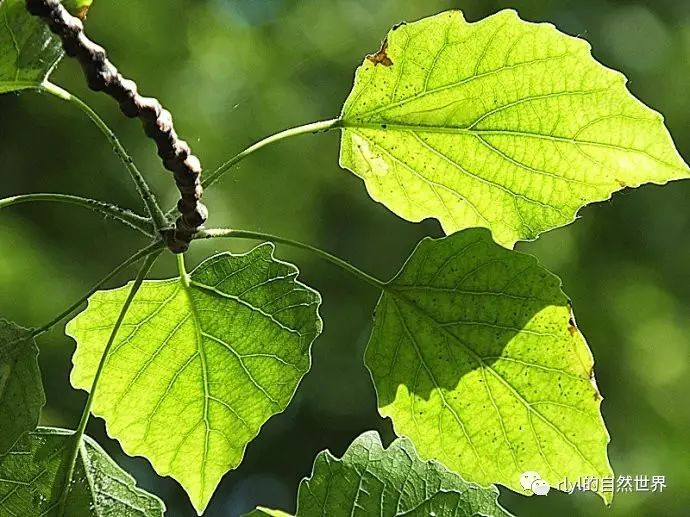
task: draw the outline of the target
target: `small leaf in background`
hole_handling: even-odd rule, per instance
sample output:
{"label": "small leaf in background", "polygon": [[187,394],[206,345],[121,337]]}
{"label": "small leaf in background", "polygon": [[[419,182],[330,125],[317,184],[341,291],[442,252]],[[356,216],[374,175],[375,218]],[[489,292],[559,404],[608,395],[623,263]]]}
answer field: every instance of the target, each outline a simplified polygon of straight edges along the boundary
{"label": "small leaf in background", "polygon": [[[406,439],[397,439],[385,450],[377,432],[369,431],[357,438],[339,460],[325,450],[317,456],[311,477],[302,481],[299,488],[296,517],[310,517],[318,515],[333,517],[347,517],[358,515],[387,517],[406,516],[464,517],[479,515],[494,517],[510,515],[497,503],[498,492],[494,487],[484,488],[467,482],[438,463],[419,459],[410,441]],[[277,516],[286,515],[281,512],[263,510],[249,514],[255,516]]]}
{"label": "small leaf in background", "polygon": [[37,359],[38,355],[38,348],[30,331],[5,320],[0,320],[0,416],[0,454],[7,452],[22,434],[35,429],[38,424],[41,410],[45,404],[45,397]]}
{"label": "small leaf in background", "polygon": [[[24,435],[7,454],[0,456],[0,515],[23,517],[45,515],[54,516],[62,494],[66,475],[66,468],[73,443],[73,431],[51,428],[39,428]],[[85,435],[79,450],[71,488],[65,507],[65,516],[74,517],[163,517],[165,506],[158,498],[136,487],[135,480],[115,463],[94,440]]]}
{"label": "small leaf in background", "polygon": [[405,219],[416,222],[429,217],[438,218],[447,234],[469,227],[488,227],[498,243],[510,247],[518,240],[535,239],[540,233],[572,222],[578,210],[588,203],[608,199],[614,191],[651,182],[661,184],[670,180],[690,177],[690,171],[676,150],[659,114],[643,105],[627,91],[625,77],[593,60],[587,41],[560,33],[550,24],[527,23],[507,9],[478,22],[466,23],[460,11],[451,11],[392,29],[381,51],[363,61],[342,112],[341,165],[363,179],[371,197]]}
{"label": "small leaf in background", "polygon": [[[109,435],[118,439],[127,454],[146,456],[160,475],[170,475],[182,484],[198,512],[203,512],[222,476],[240,464],[246,446],[269,418],[285,409],[302,378],[310,368],[310,349],[322,326],[318,311],[320,295],[296,280],[298,271],[294,266],[274,259],[272,244],[266,243],[243,255],[219,254],[205,261],[191,275],[191,285],[187,288],[180,279],[146,281],[136,296],[110,352],[94,402],[94,414],[105,418]],[[90,298],[88,308],[68,324],[66,332],[78,342],[71,379],[75,387],[89,390],[101,355],[130,287],[98,292]]]}
{"label": "small leaf in background", "polygon": [[[607,458],[608,434],[600,413],[601,396],[594,381],[592,354],[575,324],[569,303],[560,286],[560,280],[538,264],[534,257],[499,247],[485,229],[470,229],[439,240],[423,239],[395,279],[388,283],[376,309],[375,321],[365,359],[375,384],[381,415],[390,417],[398,434],[409,437],[422,457],[435,459],[470,481],[484,484],[499,483],[526,494],[519,481],[521,473],[534,470],[553,487],[566,478],[572,482],[585,476],[607,477],[613,474]],[[612,494],[600,493],[607,502]]]}
{"label": "small leaf in background", "polygon": [[92,0],[67,0],[63,3],[71,13],[76,16],[83,20],[85,19],[91,6],[93,2]]}
{"label": "small leaf in background", "polygon": [[24,0],[0,0],[0,94],[38,86],[47,78],[62,56],[62,48],[58,39],[52,35],[47,26],[42,20],[29,14],[26,9]]}
{"label": "small leaf in background", "polygon": [[[53,35],[42,20],[28,13],[25,0],[0,0],[0,94],[25,89],[37,87],[46,80],[63,55],[61,43],[57,37]],[[64,2],[69,11],[84,19],[93,0],[69,0]]]}

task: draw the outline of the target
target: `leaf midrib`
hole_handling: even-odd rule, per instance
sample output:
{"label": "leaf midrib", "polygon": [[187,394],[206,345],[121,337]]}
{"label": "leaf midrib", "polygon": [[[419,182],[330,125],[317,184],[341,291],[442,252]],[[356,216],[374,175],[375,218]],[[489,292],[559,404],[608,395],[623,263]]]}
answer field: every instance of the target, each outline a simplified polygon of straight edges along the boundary
{"label": "leaf midrib", "polygon": [[[615,144],[546,134],[527,131],[495,129],[471,129],[466,127],[450,126],[435,126],[419,124],[413,124],[402,122],[389,123],[385,122],[369,122],[356,120],[350,121],[342,119],[340,127],[353,130],[360,129],[366,129],[382,131],[396,131],[428,133],[457,134],[472,136],[479,138],[483,135],[511,136],[527,138],[532,138],[576,145],[582,145],[603,148],[620,152],[640,154],[672,170],[681,171],[686,175],[690,175],[690,169],[669,163],[657,157],[642,149],[630,148]],[[359,133],[362,138],[367,137]]]}
{"label": "leaf midrib", "polygon": [[209,409],[210,391],[208,383],[208,370],[206,354],[203,343],[201,325],[201,321],[191,293],[191,282],[183,280],[181,277],[179,283],[182,287],[183,292],[185,293],[192,317],[194,323],[195,339],[197,343],[197,352],[200,359],[202,374],[202,383],[204,392],[203,418],[205,429],[203,455],[200,467],[200,485],[199,501],[205,497],[206,473],[206,467],[208,460],[209,444],[209,440],[211,429],[209,418]]}
{"label": "leaf midrib", "polygon": [[303,338],[303,334],[297,329],[293,329],[281,322],[271,314],[252,304],[239,296],[224,292],[214,287],[192,280],[190,281],[191,286],[196,287],[202,290],[216,295],[223,298],[232,300],[256,313],[260,314],[274,324],[284,330]]}

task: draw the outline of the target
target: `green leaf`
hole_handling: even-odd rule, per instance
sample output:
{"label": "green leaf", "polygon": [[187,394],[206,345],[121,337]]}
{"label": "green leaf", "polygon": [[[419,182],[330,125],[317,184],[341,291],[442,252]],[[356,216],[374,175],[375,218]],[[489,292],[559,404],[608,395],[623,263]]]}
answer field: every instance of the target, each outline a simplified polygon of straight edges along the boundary
{"label": "green leaf", "polygon": [[[525,494],[518,479],[523,472],[536,471],[554,487],[566,478],[572,482],[584,476],[612,476],[606,453],[609,437],[600,414],[601,397],[594,380],[592,355],[575,323],[567,297],[561,292],[559,279],[539,265],[534,257],[505,249],[493,242],[487,229],[470,229],[442,239],[423,239],[397,276],[388,283],[376,309],[375,322],[365,358],[376,388],[380,413],[391,418],[398,434],[410,437],[422,457],[436,459],[466,479],[480,484],[499,483]],[[601,493],[607,502],[612,494]]]}
{"label": "green leaf", "polygon": [[92,0],[68,0],[64,2],[64,3],[69,11],[76,16],[80,17],[81,19],[85,19],[91,6],[93,2]]}
{"label": "green leaf", "polygon": [[[27,433],[16,443],[10,452],[0,457],[0,514],[10,516],[56,516],[59,501],[63,492],[66,471],[73,443],[73,431],[53,428],[40,428],[33,432]],[[115,463],[94,440],[85,435],[80,447],[72,485],[66,501],[65,515],[72,517],[163,517],[165,505],[156,497],[136,487],[135,480]]]}
{"label": "green leaf", "polygon": [[31,331],[18,326],[6,320],[0,320],[0,454],[7,452],[22,434],[37,427],[42,407],[46,404],[37,358],[38,349]]}
{"label": "green leaf", "polygon": [[650,182],[659,184],[690,176],[690,171],[677,152],[659,114],[644,106],[627,91],[625,77],[593,60],[587,41],[560,33],[550,24],[527,23],[507,9],[476,23],[466,23],[460,11],[451,11],[391,30],[381,52],[367,58],[357,72],[354,87],[342,111],[341,164],[363,179],[371,196],[405,219],[416,222],[432,216],[440,221],[447,235],[466,227],[490,227],[497,242],[509,247],[518,240],[532,239],[546,231],[572,222],[581,206],[610,198],[612,192]]}
{"label": "green leaf", "polygon": [[[246,446],[270,417],[286,408],[302,378],[310,367],[310,346],[323,326],[318,314],[319,294],[295,280],[299,271],[293,266],[273,258],[273,244],[266,243],[243,255],[219,254],[202,263],[191,275],[190,285],[179,279],[145,282],[133,302],[107,360],[94,401],[94,413],[105,418],[109,435],[118,439],[127,453],[147,457],[159,474],[171,476],[181,483],[199,513],[204,510],[222,476],[240,464]],[[129,285],[119,289],[99,292],[90,298],[88,308],[67,325],[67,332],[78,342],[71,379],[76,388],[89,389],[106,342],[129,290]]]}
{"label": "green leaf", "polygon": [[[383,448],[378,433],[369,431],[357,438],[339,460],[326,450],[317,456],[311,478],[302,481],[298,494],[298,504],[296,517],[311,517],[317,515],[326,515],[330,517],[349,517],[355,515],[374,515],[382,517],[409,516],[462,517],[480,515],[490,517],[510,515],[497,503],[498,492],[495,487],[483,488],[465,481],[458,475],[450,472],[437,462],[425,462],[419,459],[411,443],[406,439],[397,439],[387,449]],[[265,511],[248,515],[270,515],[279,516],[284,514]]]}
{"label": "green leaf", "polygon": [[24,0],[1,0],[0,7],[0,94],[8,92],[37,87],[47,78],[62,56],[62,49],[59,40],[51,34],[45,23],[38,18],[30,15],[26,10]]}
{"label": "green leaf", "polygon": [[[59,39],[51,33],[46,24],[40,19],[29,14],[25,6],[25,0],[0,0],[0,94],[38,87],[45,81],[63,56],[62,46]],[[64,2],[69,11],[83,19],[91,5],[93,0],[69,0]]]}

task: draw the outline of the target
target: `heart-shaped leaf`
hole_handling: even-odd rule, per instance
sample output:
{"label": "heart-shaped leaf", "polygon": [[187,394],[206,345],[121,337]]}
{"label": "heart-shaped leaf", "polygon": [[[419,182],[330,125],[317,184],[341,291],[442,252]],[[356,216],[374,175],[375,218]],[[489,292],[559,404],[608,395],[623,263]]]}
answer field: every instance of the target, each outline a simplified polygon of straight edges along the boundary
{"label": "heart-shaped leaf", "polygon": [[[73,446],[73,431],[53,428],[40,428],[35,431],[25,434],[7,454],[0,456],[0,516],[55,516],[63,493],[67,467]],[[134,479],[117,465],[94,440],[86,436],[80,446],[71,486],[64,509],[64,515],[71,517],[163,517],[165,506],[158,498],[136,487]]]}
{"label": "heart-shaped leaf", "polygon": [[[416,516],[454,517],[470,517],[478,515],[489,517],[510,516],[497,502],[498,492],[495,487],[483,488],[465,481],[458,475],[450,472],[437,462],[420,460],[408,439],[397,439],[387,449],[382,446],[378,433],[371,431],[363,434],[352,443],[341,459],[337,459],[327,451],[320,453],[316,459],[311,477],[302,481],[299,488],[296,517],[310,517],[318,515],[326,515],[330,517],[348,517],[353,515],[391,517]],[[286,514],[275,510],[257,509],[249,516],[281,516]]]}
{"label": "heart-shaped leaf", "polygon": [[38,424],[41,410],[45,404],[45,398],[37,359],[38,349],[31,331],[18,326],[5,320],[0,320],[0,454],[4,454],[12,447],[22,434],[35,429]]}
{"label": "heart-shaped leaf", "polygon": [[[592,356],[585,340],[575,324],[567,297],[561,292],[559,279],[539,265],[534,257],[499,247],[485,229],[469,229],[439,240],[423,239],[395,279],[388,283],[376,309],[375,322],[365,359],[375,384],[381,415],[390,417],[398,434],[409,437],[422,457],[435,459],[467,479],[481,484],[498,483],[528,494],[520,484],[521,473],[534,470],[552,486],[587,476],[605,477],[612,475],[606,452],[609,437],[600,414],[601,396],[594,381]],[[600,493],[608,502],[612,493]]]}
{"label": "heart-shaped leaf", "polygon": [[[145,282],[134,299],[108,357],[94,401],[94,413],[105,418],[109,435],[118,439],[127,454],[147,457],[159,474],[172,476],[183,485],[199,514],[204,511],[222,475],[240,464],[246,446],[270,417],[286,408],[302,378],[310,368],[310,347],[323,326],[318,314],[320,295],[297,281],[298,269],[273,257],[273,245],[266,243],[243,255],[219,254],[205,261],[191,274],[188,286],[185,278]],[[126,286],[115,290],[98,292],[90,298],[88,308],[68,324],[66,332],[78,342],[71,379],[74,387],[89,389],[105,345],[130,288]]]}
{"label": "heart-shaped leaf", "polygon": [[490,227],[497,242],[510,247],[518,240],[532,239],[545,231],[570,223],[583,205],[609,198],[612,193],[623,188],[690,177],[690,171],[677,152],[659,114],[643,105],[627,91],[625,77],[593,60],[587,41],[558,32],[552,25],[528,23],[520,19],[514,11],[507,10],[475,23],[466,23],[460,11],[451,11],[391,30],[380,52],[367,58],[357,72],[354,87],[342,110],[341,164],[363,179],[371,196],[408,221],[419,221],[430,216],[440,221],[447,235],[466,227]]}

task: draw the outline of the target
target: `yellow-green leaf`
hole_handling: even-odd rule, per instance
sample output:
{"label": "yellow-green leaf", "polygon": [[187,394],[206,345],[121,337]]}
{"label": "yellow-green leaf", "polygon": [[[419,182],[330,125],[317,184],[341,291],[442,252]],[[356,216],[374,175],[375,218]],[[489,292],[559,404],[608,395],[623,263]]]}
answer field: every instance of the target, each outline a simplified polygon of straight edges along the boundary
{"label": "yellow-green leaf", "polygon": [[[436,459],[466,479],[480,484],[499,483],[526,494],[519,480],[525,471],[535,471],[554,488],[567,478],[571,483],[584,476],[604,477],[613,475],[607,457],[608,434],[600,413],[601,396],[594,381],[592,356],[583,336],[576,327],[567,297],[561,292],[559,279],[539,265],[534,257],[505,249],[494,242],[486,229],[469,229],[439,240],[423,239],[397,276],[387,284],[376,310],[375,322],[365,359],[376,387],[380,414],[391,418],[398,435],[410,437],[421,457]],[[600,493],[608,502],[611,493]]]}
{"label": "yellow-green leaf", "polygon": [[[94,413],[106,420],[108,433],[119,440],[127,454],[146,456],[160,475],[170,475],[182,484],[198,512],[203,513],[222,475],[240,464],[245,448],[271,416],[284,410],[310,365],[310,346],[322,328],[318,312],[320,295],[297,281],[297,268],[273,258],[273,244],[262,244],[245,255],[219,254],[202,263],[190,276],[189,286],[181,279],[146,281],[134,299],[112,348],[100,379],[94,402]],[[90,298],[88,308],[68,324],[67,331],[77,342],[71,381],[76,388],[89,389],[106,342],[129,290],[130,285],[115,290],[98,292]]]}
{"label": "yellow-green leaf", "polygon": [[363,179],[371,197],[409,221],[438,218],[447,234],[466,228],[479,226],[490,228],[497,242],[509,247],[519,240],[533,239],[545,231],[570,223],[584,204],[608,199],[614,191],[651,182],[661,184],[670,180],[690,177],[689,169],[676,150],[659,114],[640,103],[627,91],[625,77],[593,60],[587,41],[561,33],[549,24],[523,22],[514,11],[506,10],[473,24],[465,21],[460,11],[451,11],[391,30],[381,51],[367,58],[357,72],[354,87],[342,110],[341,164]]}

